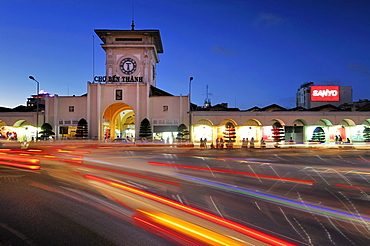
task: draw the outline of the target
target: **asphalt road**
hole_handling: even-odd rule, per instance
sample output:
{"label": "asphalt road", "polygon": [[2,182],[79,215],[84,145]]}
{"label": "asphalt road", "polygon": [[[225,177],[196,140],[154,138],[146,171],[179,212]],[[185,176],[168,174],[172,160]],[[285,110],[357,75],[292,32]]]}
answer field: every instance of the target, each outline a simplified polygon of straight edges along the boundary
{"label": "asphalt road", "polygon": [[[13,149],[0,156],[0,160],[16,163],[25,162],[22,160],[5,160],[2,156],[34,158],[40,160],[40,170],[30,170],[9,165],[0,165],[0,245],[169,245],[173,242],[186,245],[183,241],[171,237],[166,233],[150,230],[146,226],[137,227],[137,209],[151,209],[210,229],[227,236],[234,232],[169,206],[170,201],[203,211],[293,244],[302,245],[370,245],[369,197],[370,187],[369,171],[370,157],[366,150],[344,149],[288,149],[208,150],[155,147],[138,147],[115,144],[93,145],[38,146],[21,152]],[[161,203],[150,198],[150,194],[169,200]]]}

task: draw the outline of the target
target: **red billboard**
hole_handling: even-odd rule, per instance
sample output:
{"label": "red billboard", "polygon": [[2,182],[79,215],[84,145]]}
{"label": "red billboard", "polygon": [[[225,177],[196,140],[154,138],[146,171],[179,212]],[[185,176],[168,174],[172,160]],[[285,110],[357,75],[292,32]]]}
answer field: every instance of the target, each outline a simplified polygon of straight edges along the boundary
{"label": "red billboard", "polygon": [[338,86],[312,86],[310,87],[311,91],[311,101],[340,101],[340,87]]}

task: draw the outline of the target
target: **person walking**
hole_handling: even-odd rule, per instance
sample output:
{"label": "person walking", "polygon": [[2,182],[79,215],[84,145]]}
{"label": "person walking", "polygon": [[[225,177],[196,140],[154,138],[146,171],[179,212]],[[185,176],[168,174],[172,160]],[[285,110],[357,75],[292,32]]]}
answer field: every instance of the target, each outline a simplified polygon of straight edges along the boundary
{"label": "person walking", "polygon": [[266,144],[264,139],[262,137],[261,139],[261,148],[266,148]]}
{"label": "person walking", "polygon": [[242,148],[245,148],[245,138],[243,138],[242,141]]}
{"label": "person walking", "polygon": [[252,137],[250,141],[250,148],[254,148],[254,137]]}
{"label": "person walking", "polygon": [[220,138],[220,148],[223,149],[224,147],[224,143],[223,138]]}

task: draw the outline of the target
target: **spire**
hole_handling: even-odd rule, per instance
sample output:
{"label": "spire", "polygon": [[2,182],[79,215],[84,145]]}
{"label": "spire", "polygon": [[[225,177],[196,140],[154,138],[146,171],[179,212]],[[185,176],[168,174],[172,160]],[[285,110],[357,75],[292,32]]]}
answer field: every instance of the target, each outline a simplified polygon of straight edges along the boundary
{"label": "spire", "polygon": [[132,2],[132,19],[131,30],[134,30],[135,26],[134,22],[135,16],[134,1],[134,0]]}
{"label": "spire", "polygon": [[209,98],[208,97],[210,93],[208,93],[208,85],[206,85],[206,98],[204,102],[204,108],[208,108],[211,107],[211,102]]}

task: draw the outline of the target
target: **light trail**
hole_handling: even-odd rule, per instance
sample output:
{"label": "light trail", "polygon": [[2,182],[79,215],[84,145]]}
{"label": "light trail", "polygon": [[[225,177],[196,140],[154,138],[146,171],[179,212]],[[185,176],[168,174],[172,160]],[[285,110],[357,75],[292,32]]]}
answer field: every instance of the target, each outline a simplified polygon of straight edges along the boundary
{"label": "light trail", "polygon": [[132,173],[128,172],[118,171],[120,170],[111,169],[95,166],[84,164],[72,164],[75,165],[88,168],[105,171],[117,173],[130,176],[136,177],[149,180],[153,180],[152,181],[164,183],[172,185],[179,186],[180,184],[178,183],[165,180],[151,177],[146,176]]}
{"label": "light trail", "polygon": [[370,218],[358,215],[356,215],[332,209],[321,207],[283,198],[249,190],[243,188],[239,188],[225,184],[193,177],[179,174],[174,174],[179,177],[187,180],[191,180],[199,184],[206,185],[220,189],[229,191],[240,194],[245,195],[281,205],[287,206],[293,208],[298,209],[302,211],[307,211],[321,215],[327,217],[327,216],[332,217],[346,221],[353,222],[360,224],[367,226],[366,227],[370,225]]}
{"label": "light trail", "polygon": [[91,175],[84,175],[85,178],[103,183],[129,192],[161,203],[166,205],[197,216],[210,221],[237,231],[243,234],[274,246],[281,246],[285,245],[288,246],[293,244],[288,242],[256,230],[218,216],[201,210],[160,196],[126,185],[116,182],[98,177]]}
{"label": "light trail", "polygon": [[0,165],[4,165],[8,166],[24,168],[34,170],[39,170],[40,168],[40,166],[39,165],[29,164],[16,163],[12,162],[0,161]]}
{"label": "light trail", "polygon": [[156,166],[174,167],[187,169],[191,169],[205,171],[209,171],[221,173],[233,174],[252,177],[254,178],[274,180],[282,181],[299,183],[309,185],[316,183],[315,181],[305,180],[290,178],[278,177],[269,175],[259,174],[249,172],[239,171],[228,170],[212,168],[199,167],[183,165],[175,164],[170,164],[162,163],[158,162],[148,161],[148,164]]}

